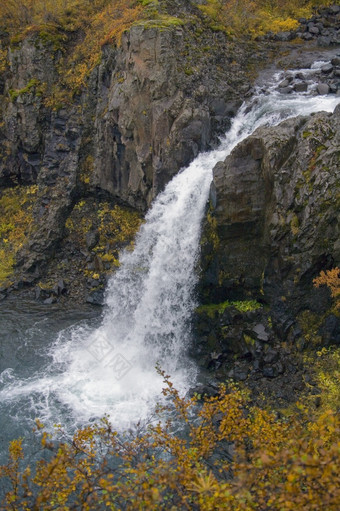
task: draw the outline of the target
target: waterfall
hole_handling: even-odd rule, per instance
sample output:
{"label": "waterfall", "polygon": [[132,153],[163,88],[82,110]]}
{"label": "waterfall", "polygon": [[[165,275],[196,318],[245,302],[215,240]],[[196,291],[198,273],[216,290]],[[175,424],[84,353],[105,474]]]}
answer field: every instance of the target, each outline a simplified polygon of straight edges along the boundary
{"label": "waterfall", "polygon": [[111,279],[106,292],[106,306],[99,328],[87,323],[75,325],[62,331],[49,348],[49,359],[41,370],[25,378],[12,376],[4,382],[0,398],[11,414],[11,403],[16,403],[18,417],[38,416],[47,424],[67,421],[73,427],[108,414],[115,428],[124,429],[141,420],[150,420],[155,404],[161,397],[162,379],[155,369],[157,364],[171,375],[172,380],[179,391],[185,393],[195,382],[197,369],[187,355],[187,349],[191,339],[190,318],[195,305],[196,265],[198,259],[201,224],[207,202],[214,164],[228,155],[235,145],[262,125],[274,125],[286,118],[322,110],[333,111],[340,98],[333,96],[319,96],[309,93],[315,85],[313,75],[325,62],[315,64],[314,69],[302,70],[309,81],[309,90],[305,93],[280,94],[276,87],[282,78],[282,73],[277,73],[265,87],[258,87],[252,99],[243,104],[217,149],[200,155],[185,169],[178,173],[154,202],[136,239],[134,250],[122,253],[120,257],[121,266]]}

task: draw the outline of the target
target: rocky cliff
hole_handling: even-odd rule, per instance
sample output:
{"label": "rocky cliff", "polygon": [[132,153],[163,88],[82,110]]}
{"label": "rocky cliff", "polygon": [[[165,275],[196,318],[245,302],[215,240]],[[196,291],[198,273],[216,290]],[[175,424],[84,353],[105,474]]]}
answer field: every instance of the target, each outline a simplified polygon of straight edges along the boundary
{"label": "rocky cliff", "polygon": [[[152,199],[181,167],[193,159],[199,151],[208,149],[215,142],[218,135],[226,129],[241,99],[249,89],[252,75],[252,47],[232,44],[223,33],[206,30],[202,39],[200,26],[188,24],[183,25],[152,27],[141,23],[123,34],[121,46],[107,45],[103,48],[101,62],[94,68],[86,87],[74,94],[72,102],[64,100],[59,90],[58,101],[50,102],[47,92],[57,90],[63,53],[50,41],[36,33],[10,47],[7,66],[2,75],[1,118],[0,144],[1,148],[0,183],[3,189],[17,185],[38,185],[32,221],[23,247],[16,257],[18,273],[25,276],[23,282],[29,283],[37,280],[48,264],[60,250],[60,244],[67,234],[65,224],[76,203],[88,197],[103,198],[145,212]],[[93,218],[90,223],[97,224]]]}
{"label": "rocky cliff", "polygon": [[340,255],[338,213],[339,205],[337,192],[339,185],[339,133],[340,111],[338,107],[332,115],[323,112],[307,117],[300,117],[288,120],[273,128],[261,128],[239,145],[225,161],[217,164],[214,170],[211,198],[220,244],[215,256],[215,278],[211,291],[216,297],[220,295],[222,299],[246,297],[250,294],[270,301],[283,296],[296,299],[300,308],[305,298],[309,304],[308,288],[312,278],[323,269],[339,263]]}
{"label": "rocky cliff", "polygon": [[[286,382],[297,373],[297,356],[292,364],[291,351],[302,349],[311,343],[336,344],[340,343],[340,323],[338,314],[332,307],[329,291],[324,286],[316,289],[312,282],[322,270],[328,270],[340,264],[339,225],[340,145],[340,106],[331,114],[322,112],[305,117],[297,117],[283,122],[276,127],[260,128],[238,145],[226,159],[214,167],[210,198],[210,208],[203,238],[201,296],[204,305],[197,310],[195,319],[196,337],[196,350],[204,367],[217,369],[222,377],[228,374],[242,380],[250,374],[256,379],[263,376],[271,378],[281,376]],[[231,353],[241,361],[231,370]]]}
{"label": "rocky cliff", "polygon": [[[139,224],[129,209],[112,212],[113,205],[133,208],[144,213],[155,196],[179,169],[193,159],[199,151],[212,148],[220,134],[226,130],[241,101],[249,94],[257,69],[282,52],[292,52],[297,46],[284,41],[309,32],[318,43],[325,27],[335,33],[338,29],[339,11],[331,9],[311,21],[301,20],[301,27],[287,36],[267,36],[261,42],[232,40],[225,32],[209,27],[191,2],[167,3],[170,14],[180,13],[180,17],[137,23],[124,33],[120,45],[108,44],[103,45],[100,61],[93,69],[85,84],[72,92],[72,102],[61,84],[61,66],[81,33],[72,33],[63,46],[55,35],[36,30],[16,41],[1,33],[1,50],[8,47],[7,61],[1,60],[0,188],[6,203],[6,192],[17,185],[24,190],[33,185],[27,217],[20,240],[14,248],[16,275],[9,275],[1,296],[8,290],[40,282],[35,294],[54,301],[68,287],[69,296],[82,296],[105,287],[105,273],[117,265],[118,250],[132,239],[132,232]],[[264,300],[273,302],[287,293],[294,283],[293,301],[298,302],[295,282],[306,282],[306,275],[332,264],[333,253],[322,255],[319,247],[310,247],[308,260],[303,235],[319,243],[326,227],[323,222],[312,228],[310,219],[307,232],[303,222],[317,214],[313,193],[306,199],[306,190],[314,190],[312,177],[308,183],[298,182],[288,198],[280,196],[280,186],[288,193],[289,187],[275,179],[270,169],[273,162],[279,166],[296,146],[296,133],[302,131],[292,122],[292,126],[282,128],[282,140],[277,148],[269,132],[257,134],[238,148],[233,157],[242,171],[239,175],[225,177],[225,165],[236,167],[236,163],[220,164],[215,171],[216,206],[215,217],[220,245],[203,263],[202,295],[205,301],[217,302],[228,298],[257,297],[264,293]],[[331,92],[335,93],[338,68],[336,62],[321,78]],[[4,214],[1,236],[6,239],[12,224]],[[302,197],[298,206],[287,205],[299,186]],[[323,152],[322,140],[316,150],[321,151],[315,161],[317,168]],[[250,249],[256,257],[251,261],[252,273],[248,271]],[[289,82],[281,91],[288,94],[292,88]],[[290,256],[292,243],[296,247],[292,264]],[[302,168],[303,180],[310,172]],[[299,58],[306,59],[302,46]],[[307,145],[310,139],[299,135]],[[112,241],[114,232],[119,242]],[[336,44],[334,37],[328,44]]]}

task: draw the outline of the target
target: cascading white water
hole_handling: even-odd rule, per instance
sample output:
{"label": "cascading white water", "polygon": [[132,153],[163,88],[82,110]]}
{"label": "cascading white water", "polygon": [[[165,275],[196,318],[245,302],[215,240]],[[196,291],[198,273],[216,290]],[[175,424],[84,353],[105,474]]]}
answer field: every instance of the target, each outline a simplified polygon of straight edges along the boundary
{"label": "cascading white water", "polygon": [[[162,379],[155,370],[156,363],[170,373],[175,386],[183,393],[194,383],[196,375],[195,364],[185,355],[190,341],[190,316],[195,306],[194,292],[196,281],[195,267],[199,250],[200,227],[208,196],[212,170],[217,161],[223,160],[236,144],[262,125],[273,125],[288,117],[322,110],[333,111],[340,98],[333,96],[314,96],[309,93],[282,95],[275,89],[283,74],[277,73],[270,84],[256,92],[250,103],[243,105],[218,149],[198,156],[189,166],[173,178],[164,191],[157,197],[137,237],[134,251],[121,254],[121,266],[109,283],[106,298],[107,304],[101,326],[95,329],[86,324],[74,326],[61,332],[49,351],[53,361],[28,378],[16,378],[13,374],[5,380],[0,398],[10,412],[12,403],[21,403],[22,416],[39,416],[47,424],[69,421],[74,426],[102,416],[107,412],[116,428],[123,429],[140,420],[147,420],[161,395]],[[313,74],[324,62],[315,65],[313,70],[304,70],[310,82],[309,90],[314,86]]]}

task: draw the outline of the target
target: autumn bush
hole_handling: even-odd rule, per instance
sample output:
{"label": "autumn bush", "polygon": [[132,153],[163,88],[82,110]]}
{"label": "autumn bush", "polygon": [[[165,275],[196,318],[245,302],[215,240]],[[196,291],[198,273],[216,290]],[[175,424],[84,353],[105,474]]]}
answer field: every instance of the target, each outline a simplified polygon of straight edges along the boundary
{"label": "autumn bush", "polygon": [[326,286],[330,289],[331,295],[334,300],[336,309],[340,311],[340,268],[336,267],[332,269],[327,271],[321,271],[320,275],[313,280],[315,287]]}
{"label": "autumn bush", "polygon": [[0,285],[4,283],[12,274],[16,255],[18,251],[22,246],[25,241],[28,230],[32,227],[33,219],[33,207],[35,202],[37,191],[37,185],[24,187],[18,186],[13,188],[0,191]]}
{"label": "autumn bush", "polygon": [[[97,424],[77,431],[70,441],[59,426],[55,438],[43,431],[42,446],[50,455],[39,461],[35,466],[22,469],[23,453],[21,440],[13,441],[9,447],[9,462],[0,468],[0,475],[9,487],[2,504],[5,509],[40,510],[94,510],[101,509],[124,510],[180,509],[248,511],[253,509],[262,510],[338,510],[340,499],[340,418],[333,410],[324,410],[322,414],[314,415],[312,410],[299,405],[293,418],[278,418],[276,414],[251,405],[246,392],[234,386],[221,386],[218,395],[200,400],[198,396],[181,398],[166,374],[162,373],[165,384],[164,395],[168,402],[158,408],[159,421],[132,437],[122,436],[113,431],[107,417]],[[43,427],[37,421],[37,429]]]}
{"label": "autumn bush", "polygon": [[[163,399],[156,409],[156,420],[147,426],[137,426],[134,433],[119,434],[113,430],[108,417],[76,431],[71,439],[58,424],[54,434],[48,433],[40,422],[36,420],[36,434],[41,436],[41,456],[37,463],[31,466],[25,456],[21,439],[10,442],[8,462],[0,467],[0,486],[3,490],[1,509],[46,511],[55,510],[173,510],[180,509],[214,511],[225,509],[232,511],[287,511],[291,510],[308,511],[338,511],[340,500],[340,418],[339,413],[340,349],[328,347],[307,355],[305,359],[314,375],[319,394],[303,395],[289,411],[265,409],[253,404],[247,390],[232,383],[222,385],[213,397],[196,395],[181,397],[168,376],[157,368],[164,381]],[[313,284],[328,285],[332,291],[339,273],[337,269],[320,274]],[[103,219],[108,212],[103,208]]]}
{"label": "autumn bush", "polygon": [[298,26],[297,18],[302,17],[308,17],[312,14],[315,7],[333,3],[327,0],[321,1],[277,0],[207,0],[205,3],[198,6],[210,21],[212,28],[219,30],[223,30],[228,33],[238,36],[243,35],[254,37],[265,34],[270,31],[275,32],[292,30]]}
{"label": "autumn bush", "polygon": [[[70,102],[75,94],[79,92],[86,86],[88,77],[96,65],[100,62],[103,44],[114,43],[119,45],[122,33],[141,17],[143,10],[142,4],[135,0],[9,0],[0,4],[0,26],[4,33],[8,33],[10,38],[9,44],[14,45],[19,43],[29,35],[33,35],[41,44],[50,46],[52,50],[57,56],[55,60],[60,79],[58,84],[46,91],[45,105],[56,110],[66,102]],[[0,55],[0,69],[5,67],[6,59],[5,48]]]}

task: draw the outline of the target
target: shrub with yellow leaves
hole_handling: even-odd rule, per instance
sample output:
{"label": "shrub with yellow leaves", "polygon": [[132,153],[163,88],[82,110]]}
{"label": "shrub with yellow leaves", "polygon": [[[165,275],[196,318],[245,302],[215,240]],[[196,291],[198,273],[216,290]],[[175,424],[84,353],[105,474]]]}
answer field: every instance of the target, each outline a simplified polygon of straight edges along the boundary
{"label": "shrub with yellow leaves", "polygon": [[18,186],[13,188],[0,191],[0,285],[13,273],[16,254],[25,241],[28,231],[32,228],[33,222],[33,207],[35,203],[37,192],[37,185],[27,186],[28,187]]}
{"label": "shrub with yellow leaves", "polygon": [[297,28],[298,24],[297,19],[300,17],[309,17],[317,5],[329,5],[333,2],[325,0],[324,2],[306,0],[303,2],[295,0],[208,0],[198,6],[210,21],[210,25],[215,29],[224,31],[237,36],[244,35],[255,37],[270,31],[275,33],[281,31],[288,31]]}
{"label": "shrub with yellow leaves", "polygon": [[[251,405],[245,392],[234,386],[221,386],[218,395],[198,401],[197,397],[181,397],[165,373],[161,371],[166,385],[163,393],[167,399],[166,404],[158,407],[159,422],[137,433],[133,438],[118,434],[113,430],[107,417],[97,424],[78,430],[70,441],[59,426],[55,439],[44,431],[41,444],[50,454],[39,461],[35,467],[22,468],[23,453],[20,440],[10,444],[8,463],[0,468],[0,476],[8,488],[2,504],[6,509],[41,510],[147,510],[192,509],[211,511],[226,509],[233,511],[298,509],[307,511],[324,509],[337,511],[340,500],[340,419],[331,409],[316,417],[307,409],[301,408],[301,413],[293,418],[280,419],[274,414]],[[37,430],[43,426],[38,421]]]}

